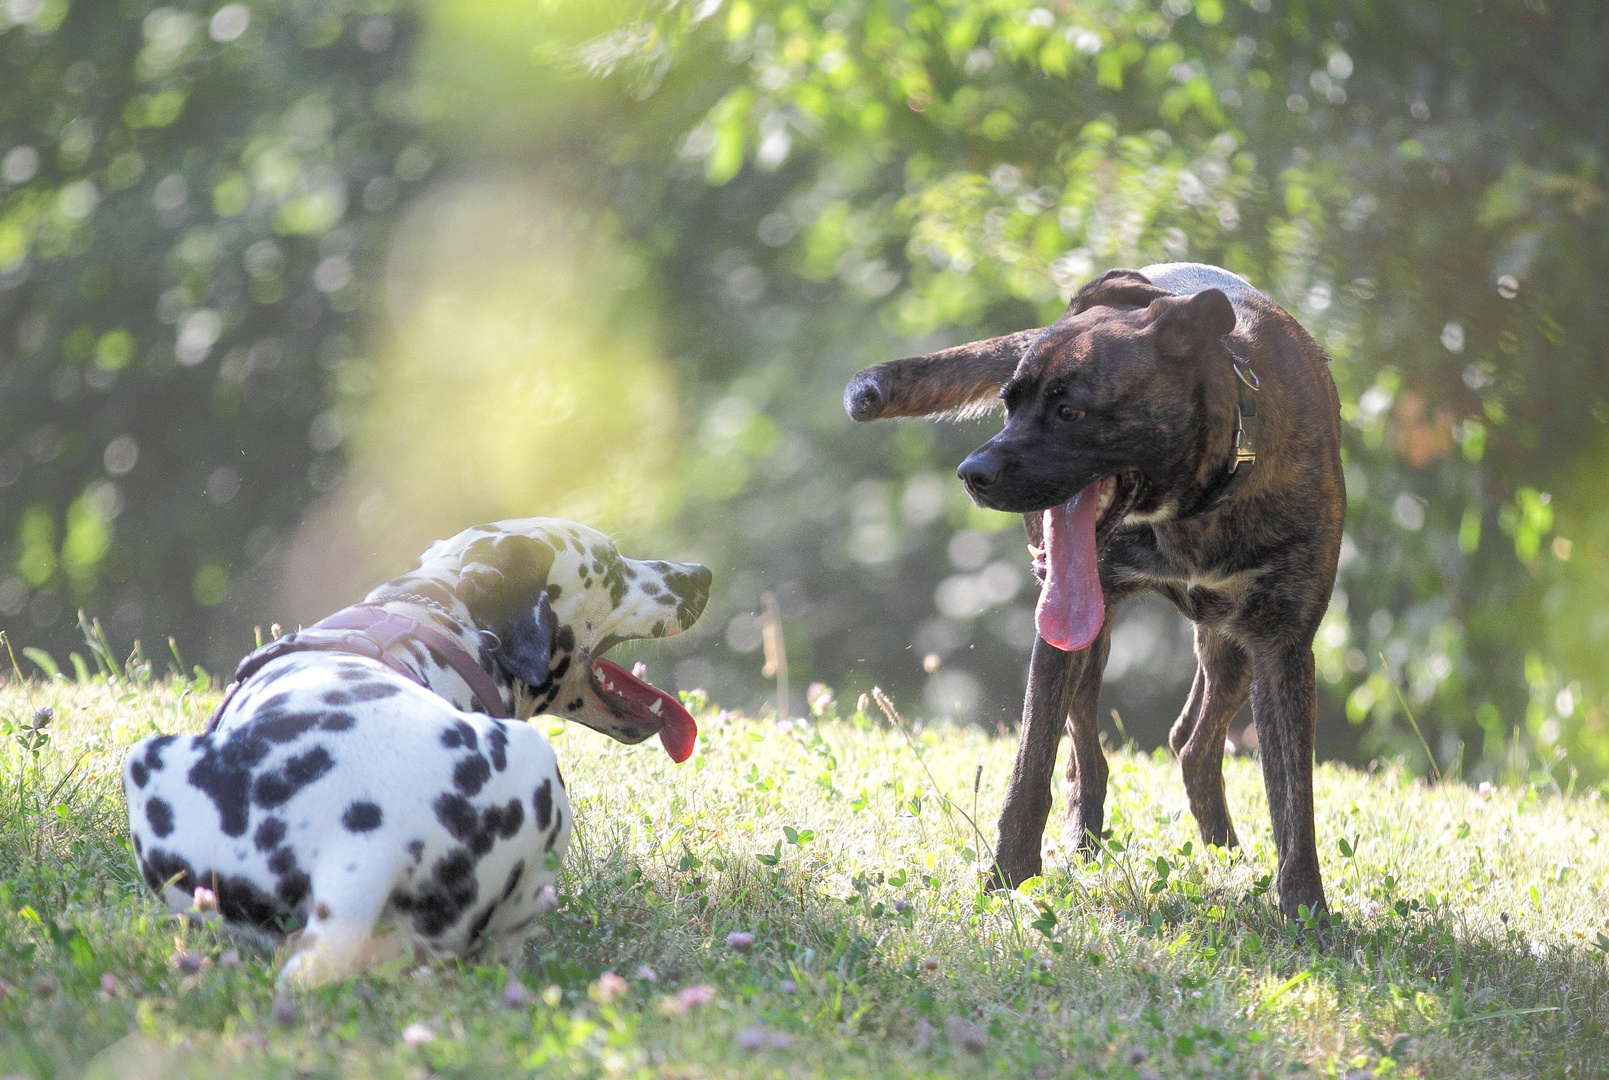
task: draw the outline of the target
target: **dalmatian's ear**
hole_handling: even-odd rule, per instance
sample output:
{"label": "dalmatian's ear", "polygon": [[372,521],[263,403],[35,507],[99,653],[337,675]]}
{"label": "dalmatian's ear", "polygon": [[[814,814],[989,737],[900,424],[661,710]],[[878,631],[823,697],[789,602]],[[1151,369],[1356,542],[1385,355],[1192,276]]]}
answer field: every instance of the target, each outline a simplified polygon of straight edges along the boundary
{"label": "dalmatian's ear", "polygon": [[462,555],[457,592],[478,627],[501,634],[507,625],[530,617],[546,585],[555,554],[551,546],[526,536],[515,533],[477,539]]}
{"label": "dalmatian's ear", "polygon": [[544,589],[534,608],[528,608],[522,617],[517,617],[497,631],[499,644],[493,655],[498,663],[513,676],[532,687],[540,687],[548,682],[550,675],[550,660],[558,622]]}

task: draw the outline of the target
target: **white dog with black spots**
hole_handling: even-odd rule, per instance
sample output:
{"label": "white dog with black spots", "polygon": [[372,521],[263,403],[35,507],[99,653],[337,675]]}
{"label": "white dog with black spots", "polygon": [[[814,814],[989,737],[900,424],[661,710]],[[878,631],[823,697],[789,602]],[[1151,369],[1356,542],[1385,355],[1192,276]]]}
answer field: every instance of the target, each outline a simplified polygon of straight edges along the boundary
{"label": "white dog with black spots", "polygon": [[532,518],[475,527],[428,548],[415,569],[373,590],[360,608],[376,617],[416,620],[425,629],[395,642],[378,658],[322,648],[275,655],[240,682],[205,735],[151,737],[135,745],[123,770],[133,842],[143,877],[176,912],[193,906],[197,887],[210,889],[226,923],[274,934],[306,920],[279,980],[307,986],[352,974],[420,947],[445,954],[512,957],[544,911],[544,890],[554,882],[572,830],[570,805],[552,746],[525,718],[555,713],[631,744],[657,734],[678,762],[691,754],[697,725],[676,699],[600,657],[618,641],[672,636],[696,622],[707,600],[711,573],[702,565],[626,560],[604,533],[558,519]]}

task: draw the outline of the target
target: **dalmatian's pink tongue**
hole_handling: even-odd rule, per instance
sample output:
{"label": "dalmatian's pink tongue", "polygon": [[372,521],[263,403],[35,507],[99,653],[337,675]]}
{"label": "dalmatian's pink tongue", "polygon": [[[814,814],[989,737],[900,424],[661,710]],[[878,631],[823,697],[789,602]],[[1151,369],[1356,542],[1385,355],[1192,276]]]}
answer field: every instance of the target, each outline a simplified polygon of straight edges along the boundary
{"label": "dalmatian's pink tongue", "polygon": [[652,732],[655,721],[663,721],[658,731],[662,745],[675,762],[682,762],[692,755],[697,735],[696,721],[674,696],[636,677],[611,661],[597,658],[593,663],[599,686],[616,697],[626,712],[649,728],[639,739]]}
{"label": "dalmatian's pink tongue", "polygon": [[1043,521],[1046,573],[1036,611],[1036,625],[1040,638],[1062,651],[1078,651],[1088,647],[1099,633],[1104,619],[1104,600],[1098,576],[1096,534],[1102,481],[1096,480],[1063,505],[1044,511]]}

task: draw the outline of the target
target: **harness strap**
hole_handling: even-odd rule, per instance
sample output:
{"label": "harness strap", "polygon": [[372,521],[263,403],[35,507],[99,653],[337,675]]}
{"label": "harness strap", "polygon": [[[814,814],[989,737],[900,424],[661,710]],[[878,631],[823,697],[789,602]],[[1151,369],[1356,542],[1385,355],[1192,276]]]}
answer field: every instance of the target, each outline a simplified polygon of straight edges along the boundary
{"label": "harness strap", "polygon": [[437,630],[412,617],[374,605],[358,604],[341,610],[310,626],[265,645],[242,659],[218,707],[203,729],[207,734],[215,730],[224,711],[242,685],[268,663],[290,653],[304,651],[346,652],[376,660],[417,684],[425,684],[391,649],[411,639],[436,652],[467,684],[487,715],[501,719],[512,719],[495,682],[459,644]]}

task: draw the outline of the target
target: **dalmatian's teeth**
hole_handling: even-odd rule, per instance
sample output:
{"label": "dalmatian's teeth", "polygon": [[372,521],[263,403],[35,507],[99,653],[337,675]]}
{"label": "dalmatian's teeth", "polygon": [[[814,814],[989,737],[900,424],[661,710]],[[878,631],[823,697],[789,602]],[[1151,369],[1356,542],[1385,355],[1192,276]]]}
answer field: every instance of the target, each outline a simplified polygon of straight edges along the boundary
{"label": "dalmatian's teeth", "polygon": [[662,701],[656,699],[650,707],[649,711],[657,716],[661,715]]}

